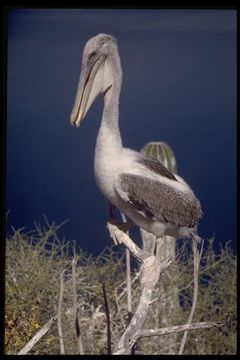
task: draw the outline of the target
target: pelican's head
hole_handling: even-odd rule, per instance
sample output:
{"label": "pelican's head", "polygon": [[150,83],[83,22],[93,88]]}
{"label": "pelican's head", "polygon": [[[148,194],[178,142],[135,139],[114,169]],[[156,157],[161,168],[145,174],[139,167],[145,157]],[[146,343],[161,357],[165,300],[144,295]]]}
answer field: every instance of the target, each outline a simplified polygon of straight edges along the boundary
{"label": "pelican's head", "polygon": [[116,40],[112,36],[104,34],[99,34],[89,40],[86,45],[83,52],[82,65],[79,83],[76,97],[70,119],[71,125],[79,126],[81,121],[85,116],[92,103],[99,94],[103,94],[113,86],[113,78],[112,69],[110,64],[111,52],[113,48],[116,48]]}

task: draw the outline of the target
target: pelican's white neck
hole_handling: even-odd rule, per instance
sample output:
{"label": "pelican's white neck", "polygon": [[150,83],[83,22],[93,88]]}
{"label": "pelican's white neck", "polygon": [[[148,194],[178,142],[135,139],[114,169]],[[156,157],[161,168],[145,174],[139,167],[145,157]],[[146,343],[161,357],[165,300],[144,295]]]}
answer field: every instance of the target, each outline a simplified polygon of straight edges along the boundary
{"label": "pelican's white neck", "polygon": [[105,93],[104,98],[104,106],[100,129],[97,138],[95,157],[97,152],[111,152],[118,151],[122,149],[122,142],[120,134],[119,125],[119,99],[121,87],[122,79],[122,71],[117,46],[113,45],[108,60],[111,67],[113,79],[113,83],[110,89]]}
{"label": "pelican's white neck", "polygon": [[100,128],[98,133],[95,151],[95,156],[94,167],[96,182],[100,189],[110,201],[114,203],[114,199],[115,193],[113,187],[113,178],[118,166],[118,159],[120,160],[123,148],[120,133],[118,120],[119,116],[119,99],[121,87],[122,73],[117,47],[114,46],[108,60],[111,67],[113,81],[110,89],[105,93],[104,100],[104,108]]}

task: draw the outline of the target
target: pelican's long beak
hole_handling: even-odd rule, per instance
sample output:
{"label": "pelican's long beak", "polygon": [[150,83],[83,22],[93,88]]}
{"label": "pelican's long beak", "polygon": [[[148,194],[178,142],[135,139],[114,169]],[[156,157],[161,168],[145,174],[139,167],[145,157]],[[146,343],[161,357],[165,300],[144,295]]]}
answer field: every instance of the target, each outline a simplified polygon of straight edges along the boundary
{"label": "pelican's long beak", "polygon": [[85,116],[91,105],[95,99],[100,93],[104,93],[112,84],[112,74],[110,66],[106,60],[106,55],[100,55],[91,63],[88,62],[86,65],[82,65],[82,68],[76,97],[70,119],[71,124],[78,127],[81,121]]}

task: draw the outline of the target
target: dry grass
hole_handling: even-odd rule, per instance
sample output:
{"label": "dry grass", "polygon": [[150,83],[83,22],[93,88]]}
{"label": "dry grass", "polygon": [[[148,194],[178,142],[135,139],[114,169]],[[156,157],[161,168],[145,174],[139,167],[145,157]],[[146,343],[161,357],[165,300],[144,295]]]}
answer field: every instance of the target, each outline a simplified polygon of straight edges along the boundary
{"label": "dry grass", "polygon": [[[62,325],[65,354],[75,354],[79,352],[75,334],[73,310],[72,283],[72,262],[74,251],[77,255],[76,278],[77,300],[84,351],[88,354],[107,354],[107,329],[102,288],[102,280],[105,285],[110,313],[113,346],[117,343],[128,322],[125,274],[125,254],[117,247],[105,249],[99,256],[95,257],[82,251],[74,242],[67,242],[59,239],[57,233],[59,226],[48,223],[44,226],[37,225],[32,232],[26,233],[22,230],[14,230],[6,238],[5,334],[5,354],[16,354],[31,338],[57,311],[60,287],[60,273],[64,270],[64,289],[62,303]],[[186,354],[236,354],[236,258],[229,243],[217,255],[214,251],[212,238],[205,245],[200,267],[200,283],[198,300],[193,321],[227,321],[223,327],[189,332],[184,352]],[[154,294],[154,299],[145,323],[144,329],[165,327],[164,320],[167,312],[171,313],[172,325],[186,324],[191,306],[193,283],[193,261],[188,242],[178,245],[177,257],[167,272],[163,274]],[[165,335],[162,342],[158,337],[142,338],[137,345],[137,349],[145,354],[165,354],[178,353],[182,334]],[[30,354],[60,354],[58,330],[56,321],[51,329],[34,347]],[[135,279],[132,285],[133,312],[138,302],[140,290],[137,267],[131,275]],[[172,310],[170,300],[173,296],[177,299],[178,307]]]}

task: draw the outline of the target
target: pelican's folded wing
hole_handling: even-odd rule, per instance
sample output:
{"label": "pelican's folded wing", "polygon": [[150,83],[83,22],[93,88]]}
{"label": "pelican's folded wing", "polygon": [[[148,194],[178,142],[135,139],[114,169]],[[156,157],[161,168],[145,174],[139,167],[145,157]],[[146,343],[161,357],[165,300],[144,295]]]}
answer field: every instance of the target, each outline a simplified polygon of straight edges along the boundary
{"label": "pelican's folded wing", "polygon": [[129,206],[133,206],[137,212],[148,218],[156,221],[160,221],[164,223],[171,223],[178,226],[195,227],[201,215],[201,207],[199,202],[192,191],[184,192],[174,188],[174,187],[146,177],[127,173],[124,173],[119,176],[117,184],[115,188],[118,194],[125,202],[129,203]]}

